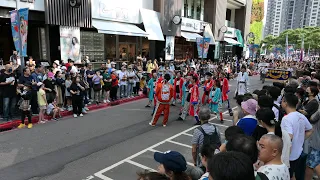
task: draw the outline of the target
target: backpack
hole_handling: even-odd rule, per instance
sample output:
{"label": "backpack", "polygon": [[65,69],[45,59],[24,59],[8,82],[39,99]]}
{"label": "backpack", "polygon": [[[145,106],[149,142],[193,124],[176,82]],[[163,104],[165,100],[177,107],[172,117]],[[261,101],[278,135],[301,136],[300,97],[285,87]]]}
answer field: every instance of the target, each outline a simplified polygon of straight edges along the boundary
{"label": "backpack", "polygon": [[221,142],[220,137],[217,132],[216,126],[212,125],[215,129],[215,131],[210,135],[205,133],[205,132],[201,126],[197,128],[200,132],[204,135],[203,146],[205,145],[212,144],[216,146],[216,148],[219,148],[221,146]]}
{"label": "backpack", "polygon": [[273,108],[274,106],[279,112],[278,120],[280,123],[282,119],[285,115],[285,111],[282,109],[283,108],[275,104],[273,104]]}

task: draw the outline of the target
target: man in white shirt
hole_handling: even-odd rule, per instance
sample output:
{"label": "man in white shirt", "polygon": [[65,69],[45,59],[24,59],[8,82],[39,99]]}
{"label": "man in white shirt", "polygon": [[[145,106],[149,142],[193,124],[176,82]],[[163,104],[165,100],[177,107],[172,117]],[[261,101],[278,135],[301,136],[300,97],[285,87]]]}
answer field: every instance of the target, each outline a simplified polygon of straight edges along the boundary
{"label": "man in white shirt", "polygon": [[237,83],[237,88],[236,93],[237,91],[238,95],[243,95],[247,93],[248,93],[248,85],[249,77],[247,72],[246,71],[246,67],[244,66],[241,67],[241,71],[242,72],[238,73],[237,81],[238,85]]}
{"label": "man in white shirt", "polygon": [[298,169],[300,167],[298,167],[301,154],[303,150],[303,144],[305,139],[309,138],[312,133],[312,126],[306,117],[302,114],[296,111],[296,106],[298,103],[298,99],[295,95],[290,93],[286,93],[283,98],[281,104],[282,107],[285,111],[287,115],[282,118],[281,124],[281,128],[289,133],[289,135],[292,141],[292,145],[290,157],[290,178],[294,178],[294,174]]}
{"label": "man in white shirt", "polygon": [[288,180],[290,179],[290,176],[288,168],[283,162],[282,164],[281,157],[282,153],[283,143],[282,139],[276,135],[271,134],[267,134],[263,136],[259,140],[258,144],[259,152],[259,160],[263,162],[265,166],[261,166],[257,171],[263,173],[271,180],[275,179]]}
{"label": "man in white shirt", "polygon": [[127,97],[127,82],[128,74],[125,66],[122,66],[121,70],[118,75],[119,75],[120,85],[120,98]]}

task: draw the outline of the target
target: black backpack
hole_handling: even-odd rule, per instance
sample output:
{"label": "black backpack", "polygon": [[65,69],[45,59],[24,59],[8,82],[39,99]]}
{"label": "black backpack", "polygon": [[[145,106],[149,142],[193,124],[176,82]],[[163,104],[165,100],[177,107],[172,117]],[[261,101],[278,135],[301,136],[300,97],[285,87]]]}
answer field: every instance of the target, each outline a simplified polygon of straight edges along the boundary
{"label": "black backpack", "polygon": [[216,126],[213,125],[211,126],[214,126],[215,130],[211,135],[205,133],[205,132],[201,126],[199,127],[198,128],[199,132],[200,130],[203,135],[204,135],[203,146],[205,145],[212,144],[216,146],[216,148],[219,148],[221,146],[221,142],[220,137],[217,132]]}
{"label": "black backpack", "polygon": [[282,109],[283,108],[275,104],[272,106],[278,109],[277,110],[279,111],[278,121],[281,122],[282,119],[285,115],[285,111]]}

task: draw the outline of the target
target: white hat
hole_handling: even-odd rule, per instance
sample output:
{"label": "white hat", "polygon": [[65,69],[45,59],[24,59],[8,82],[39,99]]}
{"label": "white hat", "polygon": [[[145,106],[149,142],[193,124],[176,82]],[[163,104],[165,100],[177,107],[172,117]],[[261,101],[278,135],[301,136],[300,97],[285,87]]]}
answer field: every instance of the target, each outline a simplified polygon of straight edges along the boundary
{"label": "white hat", "polygon": [[59,60],[56,60],[53,62],[59,66],[60,64]]}
{"label": "white hat", "polygon": [[66,66],[62,66],[61,69],[62,70],[67,70]]}
{"label": "white hat", "polygon": [[128,64],[124,62],[123,61],[122,66],[126,66]]}
{"label": "white hat", "polygon": [[111,62],[112,65],[116,65],[116,63],[115,62]]}
{"label": "white hat", "polygon": [[42,86],[44,84],[42,82],[38,82],[37,85],[38,86]]}

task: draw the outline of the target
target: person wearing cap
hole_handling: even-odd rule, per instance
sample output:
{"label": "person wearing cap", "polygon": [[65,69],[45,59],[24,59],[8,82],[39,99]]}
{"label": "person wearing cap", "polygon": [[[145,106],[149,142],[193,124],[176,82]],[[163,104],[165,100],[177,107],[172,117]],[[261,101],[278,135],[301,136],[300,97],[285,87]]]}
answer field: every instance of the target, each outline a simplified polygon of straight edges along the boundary
{"label": "person wearing cap", "polygon": [[16,102],[16,90],[17,84],[14,73],[13,74],[13,69],[12,65],[8,64],[5,65],[5,70],[0,76],[0,88],[2,89],[3,103],[3,117],[5,121],[8,121],[10,117],[11,118],[13,110],[14,110]]}
{"label": "person wearing cap", "polygon": [[181,102],[182,100],[182,88],[184,83],[184,79],[181,76],[181,72],[179,71],[177,72],[176,73],[176,78],[174,80],[173,86],[174,90],[174,94],[172,104],[174,107],[177,99],[178,98]]}
{"label": "person wearing cap", "polygon": [[207,79],[204,83],[204,92],[202,98],[202,102],[201,100],[202,105],[206,105],[208,101],[209,94],[213,86],[214,82],[212,79],[212,73],[208,72],[204,75],[206,75]]}
{"label": "person wearing cap", "polygon": [[249,77],[247,72],[246,71],[246,67],[244,66],[241,67],[241,72],[238,73],[237,81],[237,85],[236,94],[239,95],[243,95],[247,93],[248,91],[248,85]]}
{"label": "person wearing cap", "polygon": [[169,83],[170,77],[170,75],[169,74],[165,74],[164,79],[162,83],[158,83],[155,92],[155,97],[157,100],[157,104],[155,110],[153,114],[153,117],[149,125],[154,126],[155,126],[162,112],[164,112],[163,127],[166,127],[166,125],[168,121],[170,109],[170,102],[173,96],[173,88],[171,84]]}
{"label": "person wearing cap", "polygon": [[20,104],[19,108],[21,111],[21,122],[18,127],[20,129],[25,127],[25,117],[29,118],[28,119],[28,128],[31,129],[33,125],[32,126],[31,115],[31,111],[30,113],[31,108],[30,101],[32,97],[32,94],[31,89],[32,83],[30,82],[26,82],[23,87],[23,91],[22,92],[19,88],[17,91],[17,93],[21,95],[22,100]]}
{"label": "person wearing cap", "polygon": [[241,107],[245,115],[245,116],[238,121],[236,125],[242,129],[246,135],[250,136],[253,134],[254,130],[256,127],[258,122],[255,116],[257,107],[258,104],[256,100],[252,99],[250,99],[241,103]]}
{"label": "person wearing cap", "polygon": [[52,71],[55,75],[57,71],[61,71],[60,67],[60,63],[59,60],[55,60],[52,65],[53,67],[53,71]]}
{"label": "person wearing cap", "polygon": [[174,151],[168,151],[163,153],[157,152],[154,153],[154,160],[161,164],[158,167],[158,172],[165,175],[171,179],[169,180],[191,180],[191,179],[185,172],[187,168],[187,163],[185,159],[181,153]]}

